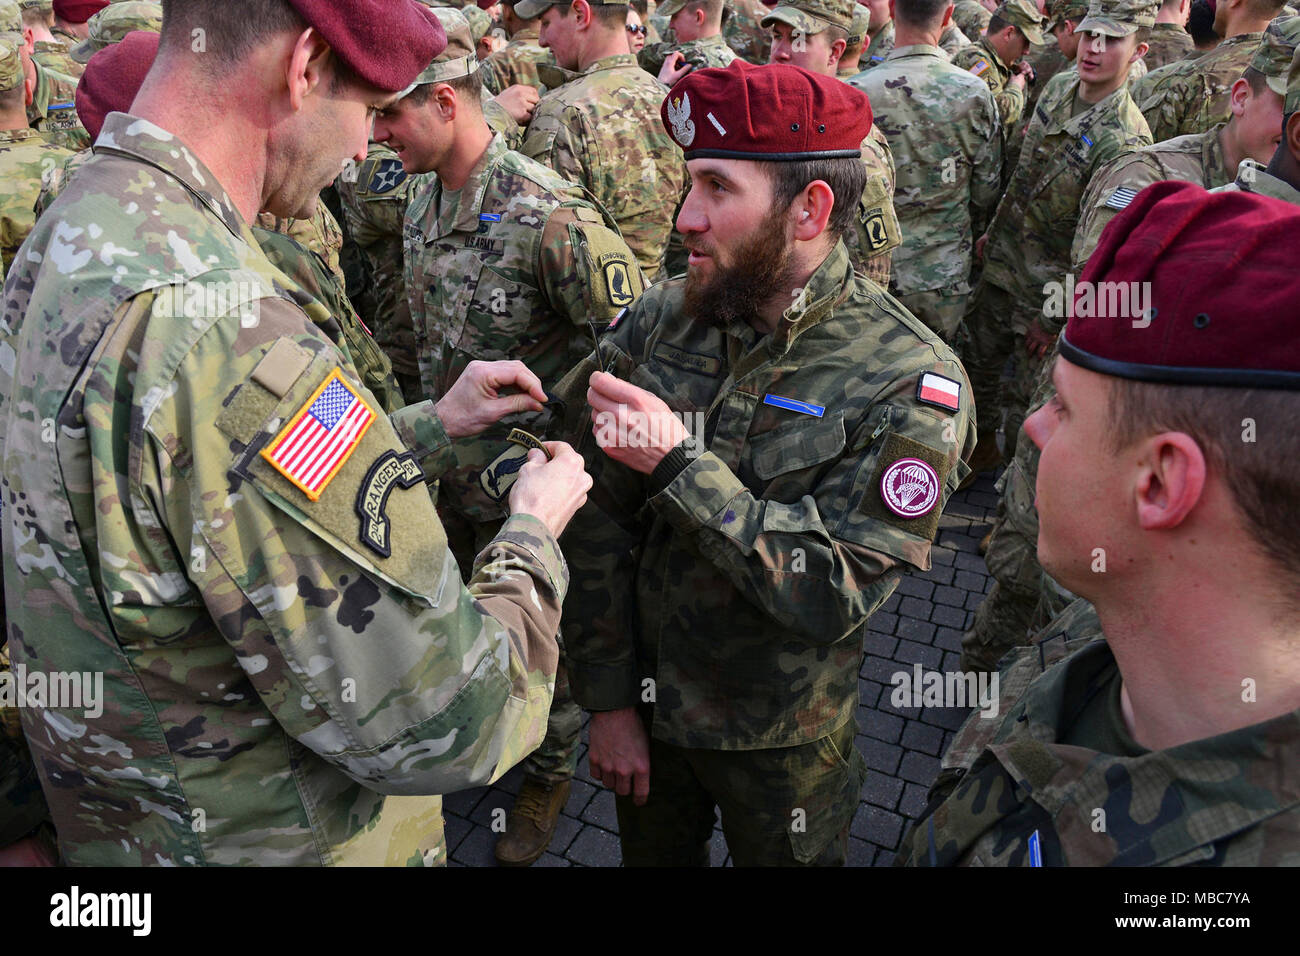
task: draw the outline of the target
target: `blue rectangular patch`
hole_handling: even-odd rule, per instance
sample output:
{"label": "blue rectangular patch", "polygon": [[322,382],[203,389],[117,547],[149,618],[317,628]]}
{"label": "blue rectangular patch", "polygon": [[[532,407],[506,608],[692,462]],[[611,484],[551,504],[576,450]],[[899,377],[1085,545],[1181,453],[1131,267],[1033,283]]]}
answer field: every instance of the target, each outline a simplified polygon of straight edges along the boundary
{"label": "blue rectangular patch", "polygon": [[1041,843],[1039,831],[1035,830],[1028,839],[1029,861],[1031,867],[1043,867],[1041,852]]}
{"label": "blue rectangular patch", "polygon": [[825,407],[775,395],[769,394],[762,399],[765,404],[809,415],[820,418],[824,416]]}
{"label": "blue rectangular patch", "polygon": [[1094,144],[1086,135],[1082,134],[1080,136],[1081,141],[1086,145],[1090,147]]}
{"label": "blue rectangular patch", "polygon": [[479,220],[481,221],[501,222],[501,214],[480,214]]}

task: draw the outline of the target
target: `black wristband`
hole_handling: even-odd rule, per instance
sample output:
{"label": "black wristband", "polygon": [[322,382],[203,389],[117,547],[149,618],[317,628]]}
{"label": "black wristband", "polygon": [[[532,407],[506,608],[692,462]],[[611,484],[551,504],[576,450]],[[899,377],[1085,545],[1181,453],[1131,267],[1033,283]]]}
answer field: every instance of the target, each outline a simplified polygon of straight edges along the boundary
{"label": "black wristband", "polygon": [[691,461],[685,450],[686,446],[693,439],[687,438],[672,448],[655,468],[651,475],[651,492],[652,496],[660,493],[670,484],[687,468]]}

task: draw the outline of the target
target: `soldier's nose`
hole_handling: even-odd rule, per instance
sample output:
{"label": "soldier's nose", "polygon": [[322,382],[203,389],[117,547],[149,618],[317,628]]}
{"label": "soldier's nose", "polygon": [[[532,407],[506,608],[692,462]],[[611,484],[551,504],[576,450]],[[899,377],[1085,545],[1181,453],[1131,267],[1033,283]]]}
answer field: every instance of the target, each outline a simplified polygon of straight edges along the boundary
{"label": "soldier's nose", "polygon": [[1051,435],[1056,418],[1049,404],[1039,408],[1025,420],[1023,426],[1027,435],[1040,450],[1044,447]]}

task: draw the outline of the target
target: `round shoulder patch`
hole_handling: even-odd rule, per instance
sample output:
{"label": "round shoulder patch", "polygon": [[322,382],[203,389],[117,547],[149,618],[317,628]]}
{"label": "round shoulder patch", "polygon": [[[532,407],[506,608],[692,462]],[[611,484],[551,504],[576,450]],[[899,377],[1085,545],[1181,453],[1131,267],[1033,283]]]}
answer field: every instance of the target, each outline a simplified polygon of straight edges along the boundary
{"label": "round shoulder patch", "polygon": [[930,465],[918,458],[902,458],[886,468],[882,476],[880,490],[883,501],[890,510],[901,517],[912,518],[923,516],[931,511],[939,499],[940,485],[938,475]]}

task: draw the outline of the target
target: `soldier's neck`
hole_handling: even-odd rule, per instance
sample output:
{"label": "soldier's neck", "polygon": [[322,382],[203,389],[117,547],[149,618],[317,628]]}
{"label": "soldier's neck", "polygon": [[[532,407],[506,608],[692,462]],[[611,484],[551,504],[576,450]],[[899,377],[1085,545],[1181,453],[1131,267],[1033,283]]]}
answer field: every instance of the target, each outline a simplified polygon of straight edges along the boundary
{"label": "soldier's neck", "polygon": [[44,24],[39,23],[26,28],[33,30],[33,42],[51,42],[56,39],[48,27]]}
{"label": "soldier's neck", "polygon": [[578,72],[583,72],[596,62],[613,56],[629,54],[625,32],[621,29],[617,33],[598,30],[590,31],[585,43],[579,51],[578,60]]}
{"label": "soldier's neck", "polygon": [[1218,133],[1219,144],[1224,156],[1225,171],[1230,175],[1235,175],[1235,172],[1243,159],[1247,158],[1238,145],[1237,130],[1237,122],[1234,116]]}
{"label": "soldier's neck", "polygon": [[1260,33],[1267,29],[1271,19],[1252,16],[1247,12],[1243,12],[1237,19],[1229,21],[1225,28],[1226,30],[1225,39],[1245,34]]}
{"label": "soldier's neck", "polygon": [[895,21],[895,49],[911,46],[919,45],[938,46],[944,28],[942,25],[929,29],[915,27],[905,24],[901,21]]}
{"label": "soldier's neck", "polygon": [[874,25],[868,28],[868,36],[869,40],[873,40],[892,22],[892,19],[883,22],[877,26]]}
{"label": "soldier's neck", "polygon": [[1129,73],[1125,71],[1115,80],[1103,85],[1091,84],[1081,80],[1079,88],[1079,96],[1085,103],[1094,104],[1099,103],[1125,85]]}
{"label": "soldier's neck", "polygon": [[479,163],[491,142],[493,133],[479,115],[474,122],[465,122],[458,117],[455,138],[446,160],[435,171],[445,190],[457,191],[464,187],[475,167]]}

